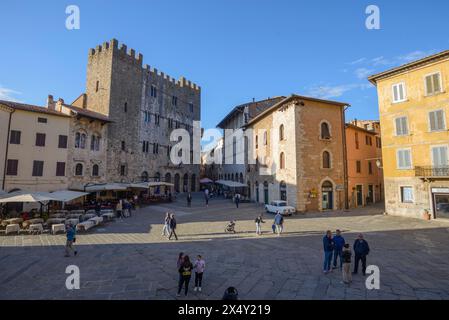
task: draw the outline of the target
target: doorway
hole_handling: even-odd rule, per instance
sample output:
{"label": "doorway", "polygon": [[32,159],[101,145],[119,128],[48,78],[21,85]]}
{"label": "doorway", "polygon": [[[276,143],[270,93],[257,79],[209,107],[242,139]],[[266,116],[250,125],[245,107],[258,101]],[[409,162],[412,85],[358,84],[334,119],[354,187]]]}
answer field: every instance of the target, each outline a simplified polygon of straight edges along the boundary
{"label": "doorway", "polygon": [[435,218],[440,218],[449,219],[449,194],[443,194],[433,193],[433,202],[434,206]]}
{"label": "doorway", "polygon": [[356,185],[356,203],[357,207],[362,207],[363,205],[363,186],[361,185]]}
{"label": "doorway", "polygon": [[367,204],[370,203],[374,203],[374,189],[373,185],[368,185],[368,191],[367,200],[368,198]]}
{"label": "doorway", "polygon": [[269,203],[269,195],[268,182],[265,181],[264,184],[264,203],[267,204]]}
{"label": "doorway", "polygon": [[329,181],[325,181],[322,185],[322,210],[333,210],[333,184]]}

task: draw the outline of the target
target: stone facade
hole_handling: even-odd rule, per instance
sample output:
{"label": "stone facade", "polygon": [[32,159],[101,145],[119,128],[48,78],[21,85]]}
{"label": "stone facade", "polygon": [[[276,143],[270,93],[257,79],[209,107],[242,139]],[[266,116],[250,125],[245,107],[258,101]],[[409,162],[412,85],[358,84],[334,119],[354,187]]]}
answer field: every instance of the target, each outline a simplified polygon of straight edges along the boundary
{"label": "stone facade", "polygon": [[368,78],[377,88],[380,119],[382,130],[382,159],[385,182],[385,201],[387,214],[421,218],[425,217],[428,212],[432,218],[449,218],[449,143],[448,119],[449,110],[448,106],[449,98],[449,50],[382,72]]}
{"label": "stone facade", "polygon": [[[257,164],[249,166],[249,176],[252,192],[252,199],[257,202],[266,203],[276,200],[284,199],[300,212],[329,209],[333,210],[345,208],[345,164],[344,141],[344,108],[346,104],[294,95],[285,99],[249,122],[247,129],[252,129],[254,145],[252,153],[257,160]],[[330,138],[321,138],[321,125],[325,121],[330,131]],[[330,155],[330,166],[324,165],[322,160],[324,151]]]}
{"label": "stone facade", "polygon": [[233,109],[217,126],[223,130],[223,143],[224,147],[222,155],[223,159],[219,177],[220,179],[237,181],[243,183],[249,182],[247,178],[246,166],[247,162],[247,152],[243,137],[244,133],[242,131],[242,136],[238,137],[239,133],[234,133],[232,130],[242,129],[249,121],[281,100],[285,97],[275,97],[263,100],[250,102],[234,107]]}
{"label": "stone facade", "polygon": [[128,51],[126,45],[119,46],[117,40],[114,39],[90,50],[88,58],[86,93],[87,108],[108,116],[111,121],[107,135],[107,160],[106,177],[109,182],[136,182],[150,179],[159,179],[174,183],[176,191],[198,190],[200,154],[195,164],[173,165],[170,159],[170,150],[175,142],[170,142],[170,133],[177,128],[184,128],[193,133],[193,121],[200,121],[201,99],[201,88],[182,77],[177,81],[161,72],[146,65],[142,66],[143,56],[132,49]]}
{"label": "stone facade", "polygon": [[382,159],[380,133],[380,128],[376,129],[378,122],[361,121],[357,120],[346,125],[346,137],[347,155],[349,204],[351,208],[359,207],[378,202],[383,201],[384,197],[384,188],[382,168],[379,168],[376,162]]}

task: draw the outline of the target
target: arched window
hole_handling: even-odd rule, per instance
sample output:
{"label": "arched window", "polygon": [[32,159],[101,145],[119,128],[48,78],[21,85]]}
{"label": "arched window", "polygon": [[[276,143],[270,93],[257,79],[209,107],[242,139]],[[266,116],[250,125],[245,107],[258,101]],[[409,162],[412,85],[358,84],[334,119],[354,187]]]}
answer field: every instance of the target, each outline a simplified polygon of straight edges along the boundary
{"label": "arched window", "polygon": [[280,200],[287,201],[287,186],[285,182],[286,181],[281,181],[280,186]]}
{"label": "arched window", "polygon": [[155,181],[158,182],[160,181],[160,174],[161,173],[157,172],[155,174]]}
{"label": "arched window", "polygon": [[92,168],[92,176],[98,176],[99,174],[99,166],[96,164],[94,164]]}
{"label": "arched window", "polygon": [[324,151],[322,155],[323,167],[324,168],[331,168],[331,164],[330,153],[328,151]]}
{"label": "arched window", "polygon": [[148,182],[149,176],[147,171],[143,171],[145,172],[142,172],[141,177],[142,182]]}
{"label": "arched window", "polygon": [[235,175],[235,181],[238,182],[239,180],[239,175],[237,172]]}
{"label": "arched window", "polygon": [[330,133],[329,124],[326,122],[322,122],[321,125],[321,139],[330,139],[331,137]]}
{"label": "arched window", "polygon": [[171,174],[170,173],[166,173],[165,178],[165,182],[171,183]]}
{"label": "arched window", "polygon": [[81,135],[78,131],[75,136],[75,148],[79,148],[80,147],[80,143]]}
{"label": "arched window", "polygon": [[83,174],[83,165],[79,163],[77,165],[76,163],[75,171],[75,175],[78,176],[82,176]]}
{"label": "arched window", "polygon": [[282,123],[279,128],[279,140],[281,141],[285,139],[284,134],[284,126]]}
{"label": "arched window", "polygon": [[91,150],[94,151],[99,151],[100,149],[100,137],[97,135],[95,134],[91,136]]}
{"label": "arched window", "polygon": [[231,181],[234,181],[234,174],[232,174],[231,177]]}
{"label": "arched window", "polygon": [[183,192],[187,192],[188,190],[188,174],[186,174],[188,173],[184,174],[183,179]]}
{"label": "arched window", "polygon": [[86,145],[86,134],[81,132],[77,132],[75,136],[75,148],[85,149]]}
{"label": "arched window", "polygon": [[243,175],[244,174],[240,173],[239,178],[240,181],[238,182],[243,183]]}
{"label": "arched window", "polygon": [[196,190],[196,176],[194,173],[191,177],[191,192],[195,192]]}
{"label": "arched window", "polygon": [[268,144],[268,140],[267,131],[265,131],[263,135],[263,141],[264,145],[267,145]]}
{"label": "arched window", "polygon": [[255,138],[255,148],[258,149],[258,135],[256,135]]}
{"label": "arched window", "polygon": [[281,152],[280,157],[280,169],[285,169],[285,156],[284,152]]}

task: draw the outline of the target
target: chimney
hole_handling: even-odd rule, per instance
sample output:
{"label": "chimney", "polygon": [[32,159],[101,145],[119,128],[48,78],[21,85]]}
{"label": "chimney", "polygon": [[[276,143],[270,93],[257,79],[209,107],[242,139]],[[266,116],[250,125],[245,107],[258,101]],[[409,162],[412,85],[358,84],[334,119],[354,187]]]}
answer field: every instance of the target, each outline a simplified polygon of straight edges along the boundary
{"label": "chimney", "polygon": [[53,110],[55,110],[55,100],[54,102],[53,97],[52,95],[48,95],[47,100],[47,108]]}
{"label": "chimney", "polygon": [[56,108],[55,106],[56,111],[62,112],[62,105],[64,104],[64,100],[61,98],[59,98],[56,104]]}

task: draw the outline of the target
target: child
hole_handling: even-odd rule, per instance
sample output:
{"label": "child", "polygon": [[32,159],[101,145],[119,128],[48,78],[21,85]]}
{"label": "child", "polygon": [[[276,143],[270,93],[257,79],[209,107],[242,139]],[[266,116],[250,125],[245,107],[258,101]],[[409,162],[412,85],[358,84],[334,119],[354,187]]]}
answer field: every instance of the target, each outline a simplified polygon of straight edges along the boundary
{"label": "child", "polygon": [[345,244],[343,248],[342,257],[343,262],[343,266],[342,271],[343,281],[345,284],[349,284],[352,282],[351,267],[351,255],[352,255],[349,244]]}
{"label": "child", "polygon": [[195,275],[195,286],[194,291],[198,291],[201,292],[202,288],[202,281],[203,275],[205,268],[205,262],[201,255],[198,255],[194,265]]}

